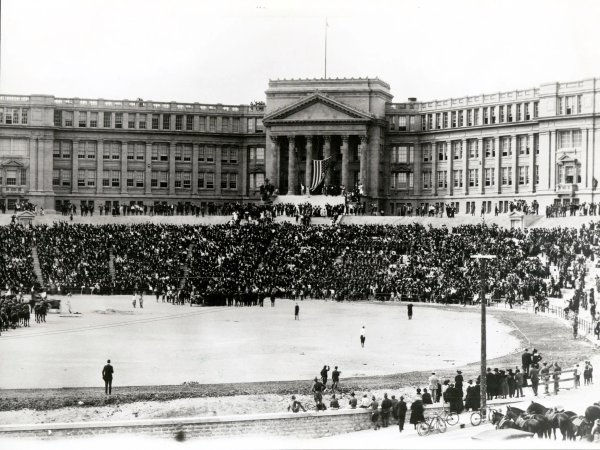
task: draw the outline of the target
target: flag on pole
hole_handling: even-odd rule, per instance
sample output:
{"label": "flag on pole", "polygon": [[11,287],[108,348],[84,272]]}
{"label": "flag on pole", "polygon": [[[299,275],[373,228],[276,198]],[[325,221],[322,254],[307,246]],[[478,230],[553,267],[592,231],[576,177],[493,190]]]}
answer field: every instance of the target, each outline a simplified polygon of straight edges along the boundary
{"label": "flag on pole", "polygon": [[331,168],[333,164],[333,156],[323,160],[313,160],[313,174],[312,181],[310,189],[311,192],[318,188]]}

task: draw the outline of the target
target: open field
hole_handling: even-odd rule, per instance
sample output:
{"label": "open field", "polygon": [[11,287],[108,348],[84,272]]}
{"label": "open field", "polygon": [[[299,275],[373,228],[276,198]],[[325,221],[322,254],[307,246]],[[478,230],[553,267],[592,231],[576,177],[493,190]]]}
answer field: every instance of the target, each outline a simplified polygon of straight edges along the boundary
{"label": "open field", "polygon": [[[102,383],[100,372],[106,359],[111,359],[115,368],[115,386],[167,385],[194,382],[203,384],[312,379],[325,364],[339,366],[344,378],[383,375],[432,368],[450,368],[477,360],[479,353],[479,321],[476,314],[466,311],[458,312],[415,306],[414,320],[408,321],[405,305],[311,301],[300,302],[300,321],[294,321],[292,300],[278,300],[273,309],[268,301],[265,307],[236,308],[230,307],[208,308],[170,305],[146,296],[144,309],[133,308],[128,296],[75,296],[70,299],[72,311],[82,314],[49,315],[46,323],[4,333],[0,340],[0,353],[13,364],[0,367],[0,385],[4,388],[52,388],[97,386]],[[520,346],[518,340],[510,336],[510,328],[493,319],[489,323],[490,342],[488,351],[491,358],[509,353]],[[359,338],[361,325],[366,325],[367,337],[365,348],[360,347]]]}

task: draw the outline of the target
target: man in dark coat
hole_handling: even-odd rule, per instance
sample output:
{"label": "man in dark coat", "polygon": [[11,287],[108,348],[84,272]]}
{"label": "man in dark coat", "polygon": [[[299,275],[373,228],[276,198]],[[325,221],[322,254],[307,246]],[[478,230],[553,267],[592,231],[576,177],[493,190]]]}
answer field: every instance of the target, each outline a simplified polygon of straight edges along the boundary
{"label": "man in dark coat", "polygon": [[524,373],[527,375],[529,374],[529,368],[532,362],[532,356],[528,349],[525,349],[525,351],[522,355],[522,365]]}
{"label": "man in dark coat", "polygon": [[413,304],[411,303],[410,302],[407,306],[408,319],[411,320],[412,320],[413,312]]}
{"label": "man in dark coat", "polygon": [[475,411],[480,409],[480,384],[473,385],[473,380],[469,380],[468,385],[466,389],[465,410],[470,410]]}
{"label": "man in dark coat", "polygon": [[496,382],[496,378],[494,374],[493,372],[492,374],[491,368],[487,368],[486,379],[486,388],[487,400],[491,400],[495,394],[496,388],[495,386]]}
{"label": "man in dark coat", "polygon": [[398,419],[399,431],[400,432],[402,432],[404,427],[406,413],[407,411],[407,406],[405,402],[404,403],[404,398],[405,397],[401,396],[399,401],[398,402],[395,406],[395,413]]}
{"label": "man in dark coat", "polygon": [[110,363],[110,360],[107,360],[107,364],[104,367],[102,371],[102,377],[105,383],[105,391],[106,395],[111,395],[113,375],[114,371],[113,367]]}
{"label": "man in dark coat", "polygon": [[389,418],[392,406],[392,401],[388,398],[387,393],[384,393],[384,398],[381,404],[381,409],[382,425],[384,428],[389,426]]}
{"label": "man in dark coat", "polygon": [[457,369],[457,374],[455,377],[455,387],[460,393],[461,399],[464,395],[463,390],[463,382],[464,380],[462,375],[462,371],[458,370]]}
{"label": "man in dark coat", "polygon": [[424,388],[423,391],[422,397],[422,401],[424,405],[431,404],[433,404],[433,401],[430,393],[428,391],[427,393],[427,388]]}
{"label": "man in dark coat", "polygon": [[425,420],[424,415],[424,407],[421,399],[417,398],[411,405],[411,409],[410,424],[413,424],[416,430],[416,424]]}

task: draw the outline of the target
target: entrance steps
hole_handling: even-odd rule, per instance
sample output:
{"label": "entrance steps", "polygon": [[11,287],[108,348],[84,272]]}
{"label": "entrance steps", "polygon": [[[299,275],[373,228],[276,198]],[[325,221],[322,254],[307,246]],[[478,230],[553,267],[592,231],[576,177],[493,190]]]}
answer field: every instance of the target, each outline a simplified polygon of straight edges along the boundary
{"label": "entrance steps", "polygon": [[40,285],[44,287],[44,281],[38,254],[37,247],[33,246],[31,250],[31,252],[33,260],[33,266],[34,272],[37,278]]}
{"label": "entrance steps", "polygon": [[345,200],[344,196],[336,196],[314,195],[309,196],[307,195],[279,195],[273,200],[273,204],[293,204],[295,205],[309,203],[315,206],[319,206],[323,207],[328,204],[333,206],[334,205],[344,204]]}

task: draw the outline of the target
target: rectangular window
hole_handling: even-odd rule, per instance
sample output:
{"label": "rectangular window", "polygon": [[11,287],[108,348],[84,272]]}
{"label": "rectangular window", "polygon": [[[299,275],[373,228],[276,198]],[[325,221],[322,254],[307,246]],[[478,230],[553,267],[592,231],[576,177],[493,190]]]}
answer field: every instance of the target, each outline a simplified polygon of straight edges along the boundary
{"label": "rectangular window", "polygon": [[221,124],[221,131],[222,133],[226,133],[229,132],[229,118],[227,117],[222,117]]}
{"label": "rectangular window", "polygon": [[128,143],[127,146],[127,160],[135,160],[135,144],[133,143]]}
{"label": "rectangular window", "polygon": [[479,185],[479,169],[469,169],[469,186],[474,187],[478,187]]}
{"label": "rectangular window", "polygon": [[86,183],[87,187],[95,187],[96,183],[96,170],[86,170]]}
{"label": "rectangular window", "polygon": [[214,189],[214,173],[208,172],[205,174],[206,188],[209,189]]}
{"label": "rectangular window", "polygon": [[203,189],[205,185],[205,178],[204,173],[200,172],[199,174],[198,172],[198,187],[199,189]]}
{"label": "rectangular window", "polygon": [[495,169],[493,168],[488,168],[486,169],[485,170],[485,186],[494,186],[495,184]]}
{"label": "rectangular window", "polygon": [[60,186],[60,170],[56,169],[54,169],[52,173],[52,182],[53,186]]}
{"label": "rectangular window", "polygon": [[178,172],[175,172],[175,179],[174,184],[175,188],[179,188],[178,189],[182,187],[182,172]]}
{"label": "rectangular window", "polygon": [[496,107],[490,107],[490,113],[491,123],[494,124],[496,123]]}
{"label": "rectangular window", "polygon": [[484,140],[485,158],[491,157],[495,157],[495,154],[494,139],[489,138]]}
{"label": "rectangular window", "polygon": [[162,188],[168,188],[169,180],[169,173],[165,171],[161,171],[160,173],[159,171],[159,187]]}
{"label": "rectangular window", "polygon": [[454,128],[457,126],[457,112],[455,111],[453,111],[450,113],[451,117],[451,127]]}
{"label": "rectangular window", "polygon": [[461,110],[457,112],[458,116],[458,127],[463,127],[464,125],[464,112],[465,111]]}
{"label": "rectangular window", "polygon": [[221,173],[221,189],[227,189],[228,183],[228,173]]}
{"label": "rectangular window", "polygon": [[231,147],[230,150],[229,158],[229,162],[232,164],[237,164],[238,160],[238,151],[239,151],[238,147]]}
{"label": "rectangular window", "polygon": [[171,115],[169,114],[163,114],[162,127],[163,130],[170,130],[171,126]]}
{"label": "rectangular window", "polygon": [[428,121],[428,130],[432,130],[433,128],[433,114],[429,114],[427,115]]}
{"label": "rectangular window", "polygon": [[483,110],[483,124],[488,124],[489,122],[489,118],[488,113],[489,115],[489,109],[488,107],[484,107]]}
{"label": "rectangular window", "polygon": [[117,170],[112,170],[111,173],[111,186],[114,187],[118,187],[120,186],[120,182],[121,172]]}
{"label": "rectangular window", "polygon": [[205,160],[205,150],[204,146],[199,146],[198,155],[198,161],[200,162],[204,162]]}
{"label": "rectangular window", "polygon": [[190,189],[191,187],[191,172],[183,172],[183,188],[186,189]]}
{"label": "rectangular window", "polygon": [[103,187],[110,187],[110,171],[105,171],[107,170],[103,171],[103,180],[102,178]]}
{"label": "rectangular window", "polygon": [[432,161],[431,149],[432,145],[431,143],[426,143],[428,144],[422,144],[422,157],[423,162],[427,162]]}
{"label": "rectangular window", "polygon": [[[73,119],[74,113],[71,111],[65,111],[63,115],[64,121],[64,126],[68,127],[72,127],[73,125]],[[8,120],[9,120],[8,111],[7,113],[7,123],[9,123]]]}
{"label": "rectangular window", "polygon": [[534,102],[534,118],[538,118],[539,108],[539,102]]}
{"label": "rectangular window", "polygon": [[158,187],[158,172],[156,171],[152,171],[151,174],[151,187]]}
{"label": "rectangular window", "polygon": [[[65,169],[61,170],[61,186],[66,187],[67,187],[71,186],[71,176],[72,178],[71,170],[63,170]],[[7,185],[8,183],[8,177],[7,179]]]}
{"label": "rectangular window", "polygon": [[127,174],[127,187],[134,187],[134,171],[128,171]]}
{"label": "rectangular window", "polygon": [[463,152],[462,145],[462,141],[453,141],[452,144],[453,152],[452,152],[454,161],[455,160],[459,160],[463,158],[462,153]]}
{"label": "rectangular window", "polygon": [[216,132],[216,128],[217,118],[213,116],[209,117],[209,131],[212,132]]}
{"label": "rectangular window", "polygon": [[90,125],[88,125],[92,128],[96,128],[98,125],[98,112],[90,112]]}
{"label": "rectangular window", "polygon": [[235,133],[239,133],[240,129],[239,131],[240,120],[238,117],[234,117],[233,119],[232,117],[232,132]]}
{"label": "rectangular window", "polygon": [[502,155],[503,157],[512,156],[511,139],[510,137],[502,137],[501,140],[502,151]]}
{"label": "rectangular window", "polygon": [[396,172],[391,174],[391,189],[404,190],[413,187],[413,173],[400,172]]}
{"label": "rectangular window", "polygon": [[158,161],[158,151],[159,145],[157,144],[153,144],[152,147],[151,157],[151,161]]}
{"label": "rectangular window", "polygon": [[502,181],[502,185],[504,186],[508,186],[512,185],[512,167],[503,167],[501,170]]}
{"label": "rectangular window", "polygon": [[527,136],[519,136],[518,139],[519,151],[519,155],[529,155],[530,151],[529,146],[529,137]]}
{"label": "rectangular window", "polygon": [[236,190],[237,188],[237,180],[238,174],[236,173],[230,173],[229,176],[229,189]]}
{"label": "rectangular window", "polygon": [[407,131],[407,123],[406,116],[398,116],[398,131]]}
{"label": "rectangular window", "polygon": [[183,149],[181,144],[176,144],[175,149],[175,161],[182,161],[183,153]]}
{"label": "rectangular window", "polygon": [[453,170],[453,186],[456,188],[462,188],[463,186],[463,171],[461,170]]}
{"label": "rectangular window", "polygon": [[505,107],[504,105],[500,105],[499,108],[499,123],[504,123],[505,121]]}
{"label": "rectangular window", "polygon": [[158,114],[152,114],[152,118],[151,121],[152,121],[151,125],[153,130],[158,130],[159,128],[160,115]]}
{"label": "rectangular window", "polygon": [[467,109],[467,126],[473,126],[473,110],[469,109],[468,111]]}
{"label": "rectangular window", "polygon": [[176,115],[175,120],[175,128],[177,131],[181,131],[183,128],[183,115]]}
{"label": "rectangular window", "polygon": [[61,150],[61,154],[63,159],[71,159],[72,149],[72,141],[60,141]]}
{"label": "rectangular window", "polygon": [[520,166],[518,167],[519,175],[519,185],[524,185],[529,184],[529,166]]}
{"label": "rectangular window", "polygon": [[469,158],[479,158],[478,140],[474,139],[472,139],[468,141]]}
{"label": "rectangular window", "polygon": [[262,118],[258,117],[256,119],[256,131],[257,133],[262,132],[264,131],[264,127]]}
{"label": "rectangular window", "polygon": [[423,187],[424,189],[428,189],[432,188],[432,174],[430,170],[427,170],[422,172],[422,181]]}
{"label": "rectangular window", "polygon": [[210,146],[210,145],[205,147],[205,161],[208,163],[212,163],[214,162],[215,148],[214,146]]}
{"label": "rectangular window", "polygon": [[145,172],[141,171],[136,171],[135,174],[135,187],[138,188],[142,188],[144,187],[145,177]]}
{"label": "rectangular window", "polygon": [[447,171],[438,171],[437,174],[438,188],[447,188]]}
{"label": "rectangular window", "polygon": [[77,152],[77,158],[80,159],[84,159],[86,158],[85,147],[85,143],[83,142],[79,142]]}
{"label": "rectangular window", "polygon": [[521,121],[522,119],[522,104],[518,103],[520,104],[516,104],[516,121]]}
{"label": "rectangular window", "polygon": [[204,116],[199,116],[199,131],[203,132],[206,131],[206,117]]}
{"label": "rectangular window", "polygon": [[123,128],[123,114],[121,113],[115,113],[115,127],[116,129],[120,129]]}
{"label": "rectangular window", "polygon": [[224,146],[221,149],[221,162],[224,163],[228,163],[229,159],[229,148]]}
{"label": "rectangular window", "polygon": [[61,156],[60,141],[54,141],[53,158],[60,158]]}
{"label": "rectangular window", "polygon": [[128,113],[128,128],[131,129],[135,129],[135,124],[136,122],[135,117],[135,113]]}
{"label": "rectangular window", "polygon": [[539,155],[539,135],[535,134],[536,135],[533,135],[534,144],[535,152],[536,155]]}
{"label": "rectangular window", "polygon": [[253,118],[248,118],[247,121],[247,132],[250,133],[254,133],[255,127],[255,119]]}
{"label": "rectangular window", "polygon": [[186,118],[186,131],[192,131],[193,129],[193,122],[194,116],[192,115],[187,115]]}
{"label": "rectangular window", "polygon": [[103,112],[103,127],[106,128],[111,128],[111,119],[112,113],[110,112]]}
{"label": "rectangular window", "polygon": [[265,178],[265,174],[263,173],[252,173],[254,174],[250,174],[250,189],[254,189],[255,190],[260,188],[264,183]]}
{"label": "rectangular window", "polygon": [[473,125],[475,126],[479,125],[479,108],[477,108],[473,110]]}
{"label": "rectangular window", "polygon": [[141,129],[146,129],[147,114],[139,114],[138,119],[138,128]]}
{"label": "rectangular window", "polygon": [[191,162],[192,158],[192,144],[184,144],[182,145],[183,149],[183,161],[186,162]]}
{"label": "rectangular window", "polygon": [[539,165],[535,165],[534,168],[534,178],[536,186],[538,183],[539,185]]}
{"label": "rectangular window", "polygon": [[513,116],[512,111],[513,105],[511,104],[507,105],[506,104],[507,122],[512,122],[513,120]]}
{"label": "rectangular window", "polygon": [[[60,127],[61,125],[62,127],[62,111],[58,110],[55,110],[54,113],[54,126]],[[2,122],[1,119],[0,122]]]}
{"label": "rectangular window", "polygon": [[256,147],[256,158],[255,162],[258,164],[264,164],[265,158],[265,148],[263,147]]}
{"label": "rectangular window", "polygon": [[445,161],[448,159],[447,148],[445,141],[440,143],[436,143],[438,156],[438,161]]}
{"label": "rectangular window", "polygon": [[530,120],[529,103],[525,103],[524,106],[524,120]]}
{"label": "rectangular window", "polygon": [[93,141],[86,141],[84,142],[80,142],[80,146],[85,144],[85,149],[86,159],[94,160],[96,159],[97,147],[97,142]]}
{"label": "rectangular window", "polygon": [[88,127],[87,126],[87,113],[83,111],[79,111],[78,116],[78,126],[82,128]]}

